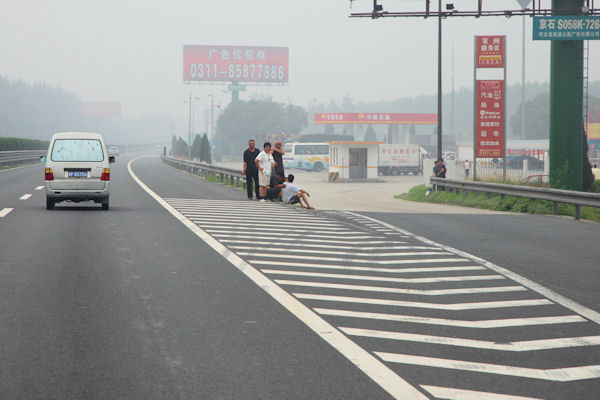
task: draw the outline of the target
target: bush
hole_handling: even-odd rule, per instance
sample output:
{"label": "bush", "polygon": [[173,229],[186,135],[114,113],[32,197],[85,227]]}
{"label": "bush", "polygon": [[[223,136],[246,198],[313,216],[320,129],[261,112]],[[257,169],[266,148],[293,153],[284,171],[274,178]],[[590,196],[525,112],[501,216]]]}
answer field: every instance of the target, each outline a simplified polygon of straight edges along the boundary
{"label": "bush", "polygon": [[29,150],[44,150],[48,148],[50,142],[39,140],[18,138],[8,137],[0,137],[0,151],[6,151]]}

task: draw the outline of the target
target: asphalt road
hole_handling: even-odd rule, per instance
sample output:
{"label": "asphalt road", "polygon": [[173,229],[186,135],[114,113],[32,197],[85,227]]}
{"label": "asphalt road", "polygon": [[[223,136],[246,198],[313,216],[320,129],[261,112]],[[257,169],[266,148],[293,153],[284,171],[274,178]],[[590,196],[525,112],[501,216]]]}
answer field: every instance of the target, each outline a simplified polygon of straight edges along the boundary
{"label": "asphalt road", "polygon": [[[577,302],[571,308],[496,272],[474,259],[458,256],[444,248],[348,213],[306,212],[243,200],[246,194],[164,166],[156,158],[142,158],[131,163],[134,174],[164,201],[162,206],[131,178],[125,165],[130,158],[127,154],[111,165],[111,209],[106,212],[94,205],[58,205],[54,211],[45,210],[43,192],[34,189],[43,183],[43,169],[35,166],[0,173],[0,210],[14,208],[0,220],[0,399],[382,399],[399,398],[484,398],[485,394],[554,399],[595,399],[600,391],[599,324],[576,312],[586,307],[598,310],[599,225],[538,216],[485,216],[368,214],[375,218],[493,262]],[[207,243],[173,216],[178,213],[217,240]],[[498,327],[480,328],[492,320]]]}

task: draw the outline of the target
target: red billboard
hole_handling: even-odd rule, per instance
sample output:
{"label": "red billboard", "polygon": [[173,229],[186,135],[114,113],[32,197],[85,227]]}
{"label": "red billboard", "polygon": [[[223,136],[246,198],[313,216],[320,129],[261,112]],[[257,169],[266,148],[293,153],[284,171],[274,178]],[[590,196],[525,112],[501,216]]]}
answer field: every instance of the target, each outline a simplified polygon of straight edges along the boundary
{"label": "red billboard", "polygon": [[504,80],[478,80],[476,87],[476,147],[475,151],[476,157],[485,158],[497,158],[504,157],[503,150],[504,126]]}
{"label": "red billboard", "polygon": [[315,113],[314,122],[317,124],[437,124],[437,114],[415,113],[376,113],[369,112],[365,113]]}
{"label": "red billboard", "polygon": [[288,83],[289,48],[283,47],[232,46],[185,45],[183,51],[183,81],[221,82],[235,82],[278,83]]}
{"label": "red billboard", "polygon": [[505,36],[476,36],[476,63],[475,68],[505,68]]}

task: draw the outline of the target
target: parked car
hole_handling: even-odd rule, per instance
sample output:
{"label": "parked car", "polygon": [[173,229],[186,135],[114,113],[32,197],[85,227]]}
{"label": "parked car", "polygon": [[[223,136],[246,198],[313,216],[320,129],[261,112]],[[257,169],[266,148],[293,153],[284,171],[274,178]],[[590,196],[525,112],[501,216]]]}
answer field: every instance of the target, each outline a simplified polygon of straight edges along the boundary
{"label": "parked car", "polygon": [[46,156],[42,156],[41,160],[45,165],[46,197],[46,209],[53,209],[57,202],[69,201],[78,203],[82,201],[93,201],[101,204],[103,210],[108,210],[109,204],[110,171],[109,164],[115,161],[115,156],[109,156],[101,135],[96,133],[76,132],[53,134]]}
{"label": "parked car", "polygon": [[549,187],[549,175],[545,174],[535,174],[527,177],[521,181],[522,185],[541,187]]}

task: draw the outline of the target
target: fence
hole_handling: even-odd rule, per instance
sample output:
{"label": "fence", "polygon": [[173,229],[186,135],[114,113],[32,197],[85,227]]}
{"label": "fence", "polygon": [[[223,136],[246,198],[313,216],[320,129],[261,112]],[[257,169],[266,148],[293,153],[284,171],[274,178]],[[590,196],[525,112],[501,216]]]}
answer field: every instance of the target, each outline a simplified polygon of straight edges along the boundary
{"label": "fence", "polygon": [[40,161],[40,156],[47,154],[47,150],[25,150],[21,151],[0,151],[0,167],[9,167],[26,164],[31,164]]}
{"label": "fence", "polygon": [[[523,149],[508,149],[506,159],[506,180],[515,182],[519,182],[531,175],[548,174],[548,153],[543,151]],[[504,159],[486,158],[484,159],[477,159],[476,172],[477,179],[488,181],[502,181],[504,176]]]}
{"label": "fence", "polygon": [[180,159],[166,156],[161,156],[161,159],[167,164],[171,166],[188,172],[197,175],[204,177],[213,177],[219,180],[223,183],[227,183],[232,186],[241,187],[246,187],[245,175],[236,170],[220,167],[213,166],[209,164]]}
{"label": "fence", "polygon": [[466,193],[470,191],[477,193],[488,193],[489,198],[493,194],[508,195],[528,198],[545,200],[553,202],[553,213],[558,214],[558,203],[573,204],[575,207],[575,219],[579,220],[581,217],[581,206],[600,207],[600,194],[595,193],[572,191],[556,189],[533,187],[482,182],[462,181],[432,177],[430,180],[432,185],[437,189],[442,187],[447,191],[454,191],[458,194],[461,189]]}

